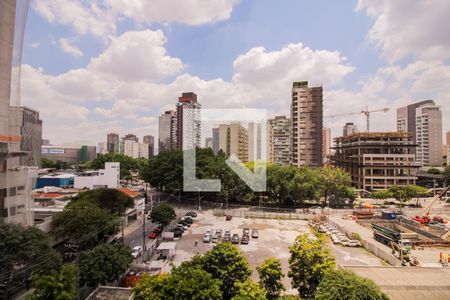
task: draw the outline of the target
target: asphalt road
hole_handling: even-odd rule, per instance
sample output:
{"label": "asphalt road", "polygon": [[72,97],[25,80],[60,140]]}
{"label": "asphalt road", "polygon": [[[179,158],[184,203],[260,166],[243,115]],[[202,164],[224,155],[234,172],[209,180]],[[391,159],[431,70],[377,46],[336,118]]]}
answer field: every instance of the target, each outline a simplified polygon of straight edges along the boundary
{"label": "asphalt road", "polygon": [[[138,226],[135,230],[124,237],[124,244],[132,248],[136,246],[142,246],[143,238],[143,226]],[[145,226],[146,237],[146,241],[148,241],[148,237],[147,236],[153,229],[157,227],[155,224],[151,223],[151,221],[146,219]],[[135,222],[140,222],[139,220]],[[147,216],[146,214],[145,219]]]}

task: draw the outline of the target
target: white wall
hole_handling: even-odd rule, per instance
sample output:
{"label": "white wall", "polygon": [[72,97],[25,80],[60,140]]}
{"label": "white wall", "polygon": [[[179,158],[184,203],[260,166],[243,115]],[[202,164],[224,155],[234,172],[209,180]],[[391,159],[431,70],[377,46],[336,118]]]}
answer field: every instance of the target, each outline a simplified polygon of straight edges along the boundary
{"label": "white wall", "polygon": [[74,181],[74,188],[82,189],[85,188],[92,189],[98,187],[117,188],[119,187],[120,173],[120,162],[105,162],[105,169],[98,170],[98,175],[90,176],[75,176]]}

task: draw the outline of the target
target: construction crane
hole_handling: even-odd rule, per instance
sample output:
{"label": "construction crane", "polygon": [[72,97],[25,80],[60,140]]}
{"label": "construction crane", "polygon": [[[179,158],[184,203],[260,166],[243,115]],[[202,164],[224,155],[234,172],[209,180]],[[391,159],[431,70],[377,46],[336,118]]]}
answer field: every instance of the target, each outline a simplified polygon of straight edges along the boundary
{"label": "construction crane", "polygon": [[370,130],[370,114],[376,112],[387,112],[391,109],[387,108],[385,108],[379,109],[369,110],[367,106],[366,109],[359,112],[354,112],[341,114],[337,114],[326,116],[323,117],[326,118],[332,118],[332,126],[333,124],[333,119],[336,117],[347,116],[352,115],[363,114],[366,116],[366,120],[367,132],[371,131]]}

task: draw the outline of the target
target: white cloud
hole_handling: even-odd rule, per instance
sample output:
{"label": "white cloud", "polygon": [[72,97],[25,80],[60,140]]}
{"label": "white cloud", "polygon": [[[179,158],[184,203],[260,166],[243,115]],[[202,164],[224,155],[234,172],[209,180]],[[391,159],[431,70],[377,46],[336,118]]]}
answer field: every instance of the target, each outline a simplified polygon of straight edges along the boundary
{"label": "white cloud", "polygon": [[83,56],[83,52],[78,48],[72,45],[70,40],[66,38],[60,38],[59,41],[60,46],[63,51],[68,54],[75,57],[81,57]]}
{"label": "white cloud", "polygon": [[229,19],[233,8],[239,1],[237,0],[154,0],[150,1],[144,0],[136,0],[132,1],[122,0],[107,0],[113,11],[124,15],[133,19],[138,22],[158,22],[162,23],[167,22],[171,22],[182,23],[190,25],[195,25],[220,21]]}
{"label": "white cloud", "polygon": [[34,42],[30,44],[30,47],[34,48],[38,48],[40,46],[40,42]]}
{"label": "white cloud", "polygon": [[379,0],[375,1],[369,0],[358,0],[357,10],[365,10],[369,16],[375,18],[375,22],[369,33],[370,40],[382,48],[382,55],[391,62],[395,62],[411,54],[415,55],[418,59],[425,60],[446,59],[450,58],[450,26],[447,26],[450,9],[450,1],[446,0],[422,1],[424,0]]}

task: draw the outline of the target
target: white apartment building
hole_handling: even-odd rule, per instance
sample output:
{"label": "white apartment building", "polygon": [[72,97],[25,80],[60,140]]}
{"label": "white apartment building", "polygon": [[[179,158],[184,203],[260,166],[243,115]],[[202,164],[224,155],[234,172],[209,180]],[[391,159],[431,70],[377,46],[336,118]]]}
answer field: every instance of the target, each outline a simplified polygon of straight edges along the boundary
{"label": "white apartment building", "polygon": [[149,148],[147,143],[145,143],[141,142],[141,143],[131,140],[125,140],[124,143],[124,154],[133,158],[148,158],[149,156]]}
{"label": "white apartment building", "polygon": [[105,188],[118,188],[120,179],[120,162],[105,162],[105,169],[102,169],[94,171],[87,171],[79,174],[75,176],[74,181],[74,188],[78,189],[82,189],[86,188],[88,189]]}
{"label": "white apartment building", "polygon": [[443,162],[442,155],[442,113],[437,105],[433,103],[427,103],[416,108],[415,131],[415,138],[417,146],[416,151],[416,159],[418,163],[420,163],[422,167],[437,166],[442,166]]}

